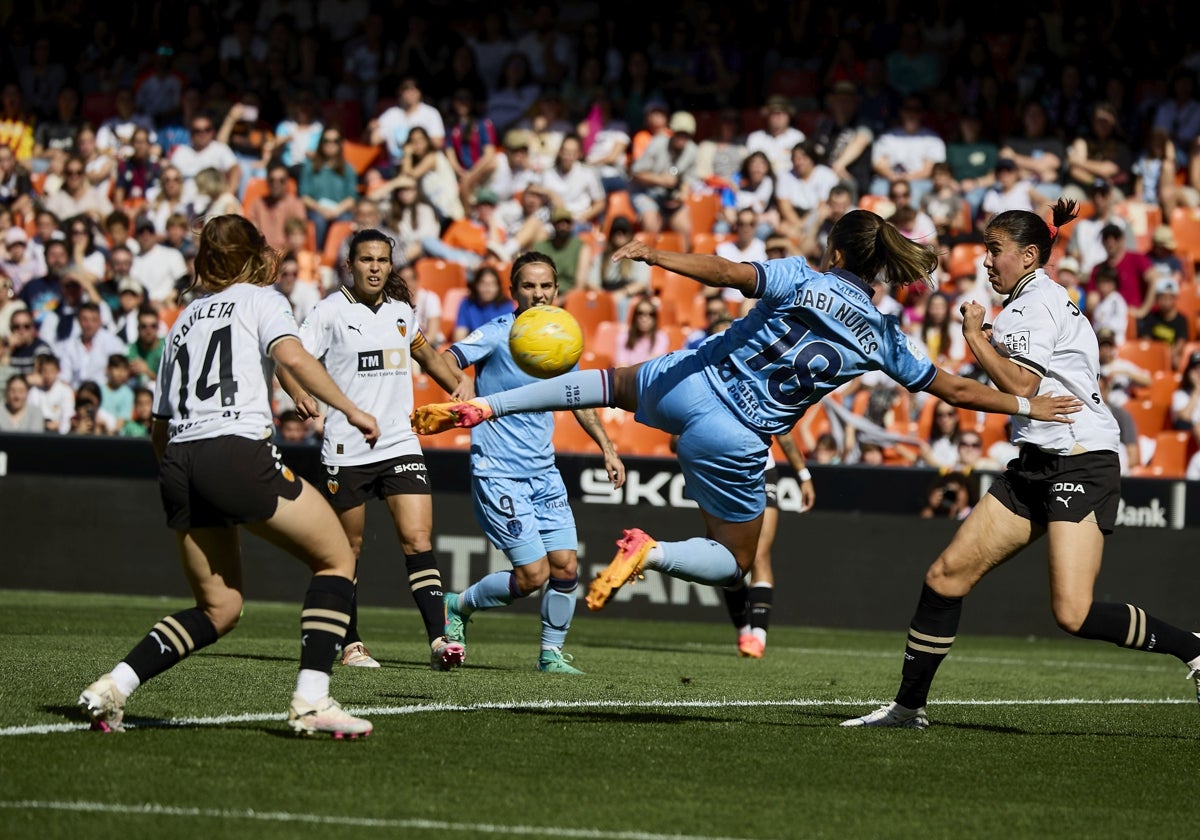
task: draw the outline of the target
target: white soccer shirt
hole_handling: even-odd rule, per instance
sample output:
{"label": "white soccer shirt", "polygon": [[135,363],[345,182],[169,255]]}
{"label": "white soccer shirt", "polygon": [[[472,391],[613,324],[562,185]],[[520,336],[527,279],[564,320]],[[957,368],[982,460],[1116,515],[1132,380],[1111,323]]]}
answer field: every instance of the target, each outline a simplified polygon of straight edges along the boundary
{"label": "white soccer shirt", "polygon": [[1083,409],[1072,416],[1073,424],[1036,421],[1026,417],[1013,416],[1013,443],[1030,444],[1048,452],[1064,455],[1079,451],[1119,451],[1119,427],[1100,396],[1097,382],[1099,369],[1098,344],[1092,326],[1070,299],[1066,291],[1039,268],[1020,282],[995,320],[993,331],[993,344],[1012,361],[1042,377],[1038,395],[1074,396],[1083,401]]}
{"label": "white soccer shirt", "polygon": [[323,362],[334,381],[357,406],[375,416],[382,433],[374,448],[368,445],[359,431],[350,425],[343,413],[331,408],[326,419],[322,449],[322,462],[329,465],[348,466],[370,464],[406,455],[421,454],[420,443],[410,426],[410,416],[414,408],[411,350],[425,345],[426,341],[417,324],[411,305],[388,297],[375,309],[357,300],[349,289],[343,287],[320,302],[301,326],[300,335],[305,348]]}
{"label": "white soccer shirt", "polygon": [[235,436],[256,440],[270,437],[273,427],[270,384],[275,366],[268,353],[277,340],[299,335],[288,300],[272,288],[237,284],[216,294],[197,299],[186,307],[169,331],[158,374],[154,416],[170,420],[171,443]]}

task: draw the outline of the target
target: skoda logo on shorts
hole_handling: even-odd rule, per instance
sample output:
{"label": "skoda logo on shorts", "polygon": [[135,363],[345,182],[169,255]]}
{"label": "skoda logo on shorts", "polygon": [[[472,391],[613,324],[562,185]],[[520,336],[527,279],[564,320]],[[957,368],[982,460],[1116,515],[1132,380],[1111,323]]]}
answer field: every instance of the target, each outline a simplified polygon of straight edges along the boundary
{"label": "skoda logo on shorts", "polygon": [[507,521],[507,529],[510,535],[515,538],[520,536],[523,529],[521,521],[517,519],[511,519]]}

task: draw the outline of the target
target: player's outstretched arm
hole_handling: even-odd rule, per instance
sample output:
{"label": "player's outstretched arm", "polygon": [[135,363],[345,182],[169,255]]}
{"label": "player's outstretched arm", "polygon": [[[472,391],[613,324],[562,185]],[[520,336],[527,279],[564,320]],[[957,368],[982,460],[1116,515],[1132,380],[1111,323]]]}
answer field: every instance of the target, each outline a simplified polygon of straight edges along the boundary
{"label": "player's outstretched arm", "polygon": [[[940,369],[926,391],[955,406],[1001,414],[1025,414],[1037,420],[1070,423],[1075,422],[1068,416],[1081,410],[1083,403],[1071,396],[1035,396],[1028,399],[1007,394],[972,380],[946,373]],[[1028,410],[1024,408],[1022,401],[1028,404]]]}
{"label": "player's outstretched arm", "polygon": [[590,408],[574,410],[573,414],[581,426],[597,444],[601,450],[604,458],[606,472],[611,482],[615,488],[619,488],[625,483],[625,468],[603,426],[595,410]]}
{"label": "player's outstretched arm", "polygon": [[371,415],[360,410],[337,385],[320,362],[304,349],[298,338],[289,336],[275,342],[270,349],[271,357],[286,369],[308,393],[335,409],[342,411],[350,423],[362,432],[367,442],[373,446],[380,436],[380,430],[376,419]]}
{"label": "player's outstretched arm", "polygon": [[737,289],[749,298],[755,292],[758,280],[756,269],[750,264],[730,261],[720,256],[662,251],[652,248],[638,240],[634,240],[617,250],[611,258],[614,263],[624,259],[631,259],[687,276],[709,286]]}

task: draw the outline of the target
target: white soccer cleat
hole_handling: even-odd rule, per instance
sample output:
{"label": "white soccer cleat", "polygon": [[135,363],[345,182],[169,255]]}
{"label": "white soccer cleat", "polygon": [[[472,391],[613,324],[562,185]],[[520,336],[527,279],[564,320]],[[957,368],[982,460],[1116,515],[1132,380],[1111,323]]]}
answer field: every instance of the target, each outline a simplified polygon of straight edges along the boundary
{"label": "white soccer cleat", "polygon": [[910,709],[893,702],[882,706],[873,712],[859,717],[844,721],[839,725],[845,727],[881,727],[906,728],[923,730],[929,726],[929,721],[924,707]]}
{"label": "white soccer cleat", "polygon": [[123,713],[126,696],[120,692],[110,674],[105,674],[85,689],[79,697],[78,704],[91,721],[91,729],[95,731],[112,732],[124,732]]}
{"label": "white soccer cleat", "polygon": [[342,658],[342,665],[346,666],[372,668],[381,668],[380,663],[372,657],[361,641],[346,646]]}
{"label": "white soccer cleat", "polygon": [[367,720],[355,717],[344,711],[340,705],[328,695],[314,704],[309,703],[298,694],[293,694],[288,716],[288,725],[296,733],[303,736],[309,736],[324,732],[330,733],[335,739],[353,739],[370,735],[374,726]]}

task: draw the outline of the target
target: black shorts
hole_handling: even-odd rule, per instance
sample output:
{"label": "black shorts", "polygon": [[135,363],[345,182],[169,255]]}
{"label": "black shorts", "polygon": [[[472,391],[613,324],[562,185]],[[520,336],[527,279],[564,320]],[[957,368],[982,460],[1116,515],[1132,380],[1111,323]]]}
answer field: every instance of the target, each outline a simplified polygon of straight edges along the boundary
{"label": "black shorts", "polygon": [[1021,448],[1020,455],[990,487],[989,492],[1008,509],[1020,516],[1042,526],[1052,521],[1080,522],[1093,512],[1103,534],[1113,533],[1120,500],[1120,471],[1118,455],[1114,452],[1100,451],[1064,456],[1046,453],[1027,444]]}
{"label": "black shorts", "polygon": [[767,507],[778,508],[778,488],[779,474],[778,469],[773,467],[765,471],[765,483],[766,503]]}
{"label": "black shorts", "polygon": [[301,494],[303,483],[282,461],[278,449],[268,440],[252,440],[232,435],[215,438],[168,445],[160,467],[160,492],[169,527],[174,530],[227,526],[263,521],[274,515],[280,497],[293,501]]}
{"label": "black shorts", "polygon": [[344,510],[354,508],[366,502],[372,495],[379,499],[394,495],[427,495],[431,493],[427,469],[423,456],[418,454],[402,456],[392,459],[359,466],[343,466],[325,465],[326,479],[321,491],[335,509]]}

